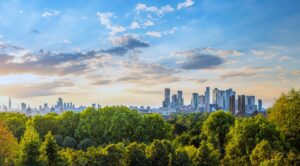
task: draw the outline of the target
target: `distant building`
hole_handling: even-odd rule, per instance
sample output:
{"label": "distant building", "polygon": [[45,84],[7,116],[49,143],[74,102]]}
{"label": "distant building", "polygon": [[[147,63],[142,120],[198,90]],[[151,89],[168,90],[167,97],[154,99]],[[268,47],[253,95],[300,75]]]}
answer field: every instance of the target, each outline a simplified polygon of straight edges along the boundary
{"label": "distant building", "polygon": [[210,112],[210,87],[206,87],[205,96],[205,110],[206,112]]}
{"label": "distant building", "polygon": [[213,91],[213,96],[212,94],[213,100],[213,104],[217,104],[218,94],[219,91],[218,88],[214,88]]}
{"label": "distant building", "polygon": [[198,93],[193,93],[192,96],[192,104],[191,102],[192,107],[196,110],[198,109],[199,97]]}
{"label": "distant building", "polygon": [[178,108],[178,99],[176,94],[173,94],[172,97],[171,107],[175,109]]}
{"label": "distant building", "polygon": [[224,110],[225,108],[225,91],[221,90],[218,90],[217,95],[217,97],[216,102],[218,103],[216,103],[218,107],[218,109]]}
{"label": "distant building", "polygon": [[11,98],[9,96],[9,110],[13,109],[12,108]]}
{"label": "distant building", "polygon": [[229,110],[234,116],[235,114],[235,95],[231,95],[233,96],[230,96],[229,101]]}
{"label": "distant building", "polygon": [[165,88],[165,97],[163,103],[163,107],[165,108],[169,108],[170,106],[170,99],[171,95],[170,97],[171,93],[169,88]]}
{"label": "distant building", "polygon": [[25,112],[27,108],[27,105],[25,103],[21,103],[21,111],[24,111]]}
{"label": "distant building", "polygon": [[260,112],[264,111],[262,109],[262,100],[260,99],[258,99],[258,111]]}
{"label": "distant building", "polygon": [[245,102],[246,98],[245,100],[245,95],[239,95],[238,98],[238,109],[239,113],[245,115],[246,109],[246,100]]}
{"label": "distant building", "polygon": [[184,105],[183,92],[181,91],[177,91],[178,105],[180,107],[182,107]]}

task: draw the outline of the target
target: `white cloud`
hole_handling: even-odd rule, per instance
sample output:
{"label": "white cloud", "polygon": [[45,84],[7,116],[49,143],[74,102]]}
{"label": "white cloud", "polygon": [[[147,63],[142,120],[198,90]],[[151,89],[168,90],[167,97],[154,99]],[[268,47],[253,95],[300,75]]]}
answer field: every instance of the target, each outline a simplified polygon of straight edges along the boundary
{"label": "white cloud", "polygon": [[150,20],[147,20],[142,24],[146,27],[153,26],[154,24],[154,22]]}
{"label": "white cloud", "polygon": [[284,61],[292,59],[291,57],[287,56],[281,56],[279,59],[279,61]]}
{"label": "white cloud", "polygon": [[131,29],[137,29],[141,28],[140,24],[136,21],[133,21],[130,26]]}
{"label": "white cloud", "polygon": [[159,16],[163,16],[164,14],[169,13],[174,11],[174,7],[173,9],[169,4],[164,6],[160,8],[159,8],[155,6],[148,6],[145,4],[137,4],[135,10],[138,14],[142,11],[151,12],[155,13]]}
{"label": "white cloud", "polygon": [[174,27],[171,29],[163,32],[164,35],[174,34],[178,29],[177,27]]}
{"label": "white cloud", "polygon": [[63,41],[64,44],[68,44],[72,43],[72,42],[66,39],[64,40]]}
{"label": "white cloud", "polygon": [[112,25],[111,21],[110,20],[112,16],[113,18],[114,14],[110,12],[103,13],[97,12],[97,15],[99,18],[100,23],[105,26],[106,29],[110,29],[111,30],[110,35],[114,36],[114,35],[118,33],[123,32],[126,30],[123,26],[116,25]]}
{"label": "white cloud", "polygon": [[181,9],[190,7],[194,5],[196,3],[192,0],[185,0],[187,1],[178,4],[177,9]]}
{"label": "white cloud", "polygon": [[158,38],[162,37],[162,36],[161,32],[155,31],[149,31],[145,33],[145,34],[149,36]]}
{"label": "white cloud", "polygon": [[44,17],[48,17],[57,16],[62,12],[58,10],[48,10],[50,11],[46,11],[41,15]]}

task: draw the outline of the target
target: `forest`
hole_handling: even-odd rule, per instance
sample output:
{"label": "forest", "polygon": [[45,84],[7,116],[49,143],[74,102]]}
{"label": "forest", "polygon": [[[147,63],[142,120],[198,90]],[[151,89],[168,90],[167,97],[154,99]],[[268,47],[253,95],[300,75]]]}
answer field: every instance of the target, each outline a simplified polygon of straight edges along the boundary
{"label": "forest", "polygon": [[188,114],[180,113],[174,114],[170,117],[165,119],[157,114],[141,114],[124,106],[105,107],[100,109],[89,108],[79,113],[68,111],[58,114],[52,113],[30,117],[19,113],[0,113],[0,165],[40,166],[97,166],[183,166],[248,165],[261,166],[276,165],[280,166],[291,165],[300,165],[300,90],[292,90],[279,96],[274,103],[267,111],[266,117],[261,114],[251,117],[235,117],[229,113],[221,110],[210,113],[192,113]]}

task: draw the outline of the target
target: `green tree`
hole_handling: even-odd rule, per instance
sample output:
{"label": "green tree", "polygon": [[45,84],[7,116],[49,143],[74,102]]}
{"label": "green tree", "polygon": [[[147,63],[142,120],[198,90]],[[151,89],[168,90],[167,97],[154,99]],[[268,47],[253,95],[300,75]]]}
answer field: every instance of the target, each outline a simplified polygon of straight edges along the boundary
{"label": "green tree", "polygon": [[171,137],[171,126],[167,123],[164,120],[160,115],[156,114],[147,114],[143,116],[143,127],[142,125],[143,131],[143,136],[145,141],[147,142],[151,142],[155,139],[166,139]]}
{"label": "green tree", "polygon": [[268,141],[264,140],[262,141],[258,144],[256,145],[251,154],[250,157],[251,164],[254,166],[258,166],[263,162],[266,160],[270,160],[272,155],[272,151],[273,151],[271,147],[271,146]]}
{"label": "green tree", "polygon": [[59,155],[58,154],[59,148],[56,142],[54,137],[51,132],[50,130],[47,135],[46,134],[43,144],[42,142],[41,152],[42,150],[42,155],[48,166],[56,166],[60,164],[61,160]]}
{"label": "green tree", "polygon": [[39,134],[40,138],[44,138],[46,134],[50,131],[54,134],[57,134],[58,129],[57,116],[59,116],[55,113],[49,113],[43,116],[41,115],[37,115],[33,117],[32,122],[33,120],[33,125],[36,130]]}
{"label": "green tree", "polygon": [[16,139],[11,132],[4,123],[0,121],[0,165],[10,165],[12,161],[16,156],[18,149],[18,143]]}
{"label": "green tree", "polygon": [[101,148],[103,147],[91,147],[89,148],[88,148],[85,154],[87,161],[87,165],[89,166],[93,166],[106,165],[106,154],[105,154],[103,149]]}
{"label": "green tree", "polygon": [[84,139],[79,143],[77,148],[81,150],[85,150],[84,151],[88,149],[90,147],[96,146],[95,142],[92,140],[88,138],[87,138],[85,139]]}
{"label": "green tree", "polygon": [[167,145],[162,141],[158,140],[154,140],[146,149],[146,152],[147,156],[151,161],[151,165],[156,166],[163,166],[168,165],[170,158],[171,153],[170,151],[170,147]]}
{"label": "green tree", "polygon": [[40,141],[39,136],[36,130],[34,129],[32,121],[28,121],[26,125],[26,129],[21,141],[20,148],[21,146],[20,155],[20,164],[26,166],[36,166],[41,165],[40,155],[40,151],[39,150],[41,142]]}
{"label": "green tree", "polygon": [[297,91],[293,89],[292,90],[287,93],[288,94],[283,94],[278,98],[273,106],[269,109],[268,110],[268,119],[272,122],[276,124],[279,129],[283,132],[287,139],[291,144],[293,146],[299,150],[300,150],[300,125],[299,121],[300,117],[300,90]]}
{"label": "green tree", "polygon": [[191,158],[189,156],[188,152],[183,148],[179,148],[177,149],[176,149],[174,154],[172,156],[171,161],[171,165],[174,166],[191,166],[192,164]]}
{"label": "green tree", "polygon": [[79,124],[80,120],[80,114],[72,111],[68,111],[64,112],[60,115],[57,117],[58,129],[58,133],[63,137],[68,137],[66,136],[75,137],[75,131]]}
{"label": "green tree", "polygon": [[106,165],[109,166],[121,166],[125,165],[125,148],[123,143],[119,143],[117,144],[111,144],[105,147],[105,149],[103,149],[103,152],[105,156]]}
{"label": "green tree", "polygon": [[69,136],[65,137],[64,142],[63,140],[62,146],[65,148],[69,148],[76,149],[77,147],[77,143],[75,139],[71,137],[67,137]]}
{"label": "green tree", "polygon": [[223,164],[232,165],[250,165],[250,160],[249,156],[251,155],[252,151],[258,143],[259,144],[262,140],[268,141],[272,148],[276,150],[280,151],[286,147],[286,144],[281,133],[277,130],[275,125],[268,122],[266,118],[261,115],[257,115],[257,116],[249,118],[244,118],[237,120],[235,126],[231,128],[228,134],[229,139],[226,148],[226,154],[222,162]]}
{"label": "green tree", "polygon": [[134,142],[130,144],[126,147],[125,153],[126,151],[126,158],[125,156],[126,165],[131,166],[148,166],[150,164],[148,158],[147,160],[145,149],[146,151],[146,145],[144,144],[139,144],[136,142]]}
{"label": "green tree", "polygon": [[84,151],[80,150],[76,150],[68,148],[64,148],[58,152],[60,153],[59,154],[62,158],[63,165],[78,166],[86,166],[88,162],[88,161],[85,155]]}
{"label": "green tree", "polygon": [[219,151],[221,155],[221,158],[224,154],[225,152],[224,148],[225,149],[226,136],[229,131],[230,127],[234,125],[235,120],[231,113],[222,111],[218,111],[211,113],[208,118],[209,119],[206,119],[202,127],[202,137],[210,143],[216,148],[220,150]]}
{"label": "green tree", "polygon": [[208,166],[212,166],[219,165],[220,161],[220,154],[218,150],[213,148],[213,147],[210,143],[202,142],[199,148],[198,149],[196,156],[193,162],[194,162],[194,165]]}

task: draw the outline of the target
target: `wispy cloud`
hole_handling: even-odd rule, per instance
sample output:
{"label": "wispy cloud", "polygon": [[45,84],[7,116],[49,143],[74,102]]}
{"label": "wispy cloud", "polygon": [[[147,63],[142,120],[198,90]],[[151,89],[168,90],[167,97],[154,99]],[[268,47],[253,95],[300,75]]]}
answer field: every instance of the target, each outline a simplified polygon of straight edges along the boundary
{"label": "wispy cloud", "polygon": [[190,7],[194,5],[196,3],[192,0],[187,0],[184,2],[180,3],[177,5],[177,9],[181,9]]}
{"label": "wispy cloud", "polygon": [[42,16],[48,18],[46,17],[51,17],[60,15],[61,13],[61,11],[57,10],[48,10],[44,12],[43,11]]}
{"label": "wispy cloud", "polygon": [[110,12],[103,13],[97,12],[97,15],[99,18],[100,23],[106,27],[104,28],[111,30],[110,35],[112,35],[112,36],[117,34],[118,33],[123,32],[127,29],[125,27],[118,25],[114,25],[112,24],[110,19],[114,16],[114,14]]}
{"label": "wispy cloud", "polygon": [[137,4],[135,8],[135,10],[138,14],[143,11],[146,12],[152,12],[156,14],[158,16],[162,16],[166,14],[167,13],[173,12],[174,11],[174,7],[173,9],[170,5],[167,5],[163,6],[160,8],[156,6],[148,6],[145,4]]}

